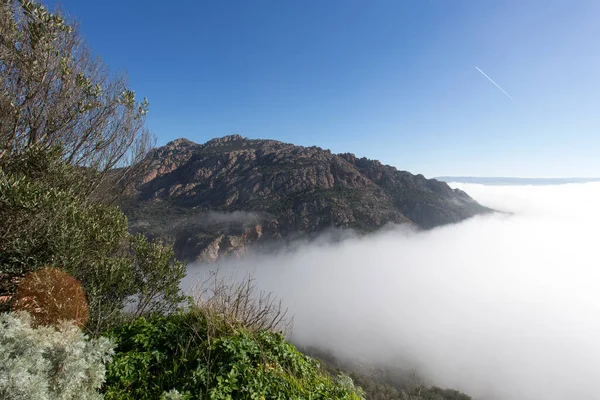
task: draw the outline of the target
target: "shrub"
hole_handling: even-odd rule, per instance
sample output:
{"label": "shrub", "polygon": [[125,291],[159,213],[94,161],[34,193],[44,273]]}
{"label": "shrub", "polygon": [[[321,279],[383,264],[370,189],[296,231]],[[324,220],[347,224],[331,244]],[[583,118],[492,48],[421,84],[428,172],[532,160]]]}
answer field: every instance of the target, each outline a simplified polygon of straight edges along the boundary
{"label": "shrub", "polygon": [[139,318],[112,331],[109,335],[117,343],[117,354],[108,369],[105,391],[107,399],[156,399],[174,389],[185,399],[355,399],[360,398],[348,380],[340,382],[320,369],[318,362],[304,355],[286,341],[282,334],[262,330],[250,331],[241,326],[234,326],[230,323],[219,324],[197,308],[187,312],[149,318]]}
{"label": "shrub", "polygon": [[37,325],[56,325],[62,320],[72,321],[80,326],[84,326],[88,316],[88,307],[83,289],[77,280],[68,274],[55,268],[44,268],[26,276],[19,284],[15,298],[13,309],[28,311]]}
{"label": "shrub", "polygon": [[86,201],[77,183],[86,179],[84,171],[72,168],[62,163],[56,153],[28,152],[28,153],[16,162],[4,166],[0,171],[0,220],[5,221],[0,226],[0,271],[5,277],[0,288],[3,292],[13,293],[16,288],[16,281],[29,273],[49,265],[59,266],[81,281],[83,273],[89,278],[89,271],[85,271],[86,267],[96,264],[115,251],[127,235],[127,219],[115,208]]}
{"label": "shrub", "polygon": [[30,316],[26,312],[0,314],[0,398],[8,400],[44,400],[99,399],[103,397],[98,391],[104,380],[106,363],[111,359],[113,345],[107,338],[101,338],[89,340],[75,325],[65,322],[56,327],[41,326],[36,328],[32,327]]}
{"label": "shrub", "polygon": [[[172,250],[157,243],[151,243],[141,236],[135,237],[128,233],[126,216],[116,207],[96,203],[87,199],[87,191],[76,183],[86,179],[90,171],[64,164],[57,153],[29,151],[18,160],[5,165],[0,171],[0,229],[0,296],[14,296],[18,281],[28,274],[49,265],[57,266],[77,279],[83,285],[89,308],[88,328],[95,334],[109,327],[121,318],[124,306],[133,301],[132,312],[137,315],[145,312],[173,310],[183,298],[179,291],[179,281],[185,274],[185,265],[176,261]],[[0,304],[7,311],[11,304]]]}

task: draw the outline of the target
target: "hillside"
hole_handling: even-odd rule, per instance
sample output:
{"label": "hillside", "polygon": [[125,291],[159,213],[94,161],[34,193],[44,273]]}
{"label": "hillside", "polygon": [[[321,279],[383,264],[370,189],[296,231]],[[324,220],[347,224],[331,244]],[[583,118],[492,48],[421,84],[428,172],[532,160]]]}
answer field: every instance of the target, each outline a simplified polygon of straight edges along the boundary
{"label": "hillside", "polygon": [[332,228],[350,228],[359,232],[372,232],[386,225],[407,223],[425,229],[461,221],[478,214],[492,211],[479,204],[462,191],[450,188],[446,183],[416,175],[352,154],[335,154],[317,147],[303,147],[272,140],[252,140],[235,135],[210,140],[204,144],[197,144],[186,139],[178,139],[154,150],[148,155],[150,166],[146,175],[137,182],[123,206],[130,220],[131,229],[172,243],[178,257],[188,261],[213,261],[225,255],[240,256],[246,252],[250,244],[271,242],[276,240],[311,236]]}

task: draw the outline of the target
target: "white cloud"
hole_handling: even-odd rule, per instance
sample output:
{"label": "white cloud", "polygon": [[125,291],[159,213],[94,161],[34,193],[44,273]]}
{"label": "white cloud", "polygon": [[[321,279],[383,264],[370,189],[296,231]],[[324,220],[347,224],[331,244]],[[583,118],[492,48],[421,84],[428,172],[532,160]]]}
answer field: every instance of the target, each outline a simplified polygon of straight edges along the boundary
{"label": "white cloud", "polygon": [[384,361],[390,358],[418,368],[436,385],[456,388],[481,399],[599,399],[596,381],[600,365],[600,258],[597,252],[600,217],[600,183],[556,186],[507,187],[455,184],[485,205],[515,214],[478,217],[459,224],[419,233],[400,230],[325,246],[305,246],[291,254],[249,258],[225,267],[253,271],[262,288],[274,291],[288,303],[295,315],[294,339],[301,343],[327,346],[341,354]]}

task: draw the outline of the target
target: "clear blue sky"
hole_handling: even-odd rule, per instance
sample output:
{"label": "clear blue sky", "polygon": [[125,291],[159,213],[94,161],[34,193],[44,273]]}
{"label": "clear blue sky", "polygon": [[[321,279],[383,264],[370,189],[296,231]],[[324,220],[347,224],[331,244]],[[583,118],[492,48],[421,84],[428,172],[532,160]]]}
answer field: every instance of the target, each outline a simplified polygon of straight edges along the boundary
{"label": "clear blue sky", "polygon": [[[350,152],[428,176],[447,175],[547,177],[600,176],[600,1],[472,1],[256,0],[214,1],[46,0],[46,4],[59,4],[80,20],[82,30],[92,48],[115,70],[127,70],[135,93],[149,98],[151,106],[147,124],[162,144],[182,136],[198,142],[233,133],[254,138],[270,138],[303,145],[317,145],[338,152]],[[514,98],[514,102],[475,69],[476,65]]]}

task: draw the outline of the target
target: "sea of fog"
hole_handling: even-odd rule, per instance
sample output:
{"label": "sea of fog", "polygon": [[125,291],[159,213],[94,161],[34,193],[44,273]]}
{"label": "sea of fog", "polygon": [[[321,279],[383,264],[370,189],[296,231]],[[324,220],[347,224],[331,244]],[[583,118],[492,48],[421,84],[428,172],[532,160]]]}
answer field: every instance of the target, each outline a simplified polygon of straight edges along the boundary
{"label": "sea of fog", "polygon": [[[316,242],[286,254],[254,256],[220,265],[220,269],[239,275],[252,270],[259,286],[280,296],[294,315],[293,340],[297,343],[328,348],[339,356],[416,368],[429,384],[459,389],[478,399],[529,399],[533,400],[600,399],[600,257],[598,252],[600,219],[600,183],[571,184],[547,186],[487,186],[474,184],[454,183],[484,205],[513,213],[476,217],[459,224],[417,233],[403,228],[359,239],[350,239],[340,243]],[[206,266],[190,266],[186,286],[191,287],[206,274]]]}

